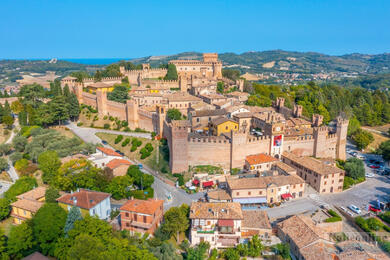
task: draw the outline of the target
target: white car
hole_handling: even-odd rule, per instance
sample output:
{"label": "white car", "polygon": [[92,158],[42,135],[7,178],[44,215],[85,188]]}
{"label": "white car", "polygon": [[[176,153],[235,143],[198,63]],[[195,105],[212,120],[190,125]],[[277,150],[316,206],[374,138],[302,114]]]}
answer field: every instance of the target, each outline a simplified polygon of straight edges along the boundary
{"label": "white car", "polygon": [[352,211],[357,214],[361,214],[361,210],[356,206],[351,204],[351,205],[348,206],[348,208]]}
{"label": "white car", "polygon": [[365,176],[367,178],[371,178],[375,177],[375,175],[371,173],[366,173]]}

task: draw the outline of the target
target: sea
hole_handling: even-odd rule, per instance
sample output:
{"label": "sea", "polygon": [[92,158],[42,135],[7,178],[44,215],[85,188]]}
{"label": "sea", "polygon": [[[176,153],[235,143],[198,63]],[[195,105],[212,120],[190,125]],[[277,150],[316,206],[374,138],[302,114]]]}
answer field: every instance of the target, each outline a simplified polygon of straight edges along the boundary
{"label": "sea", "polygon": [[61,60],[68,61],[70,62],[82,64],[93,65],[105,65],[115,63],[122,60],[131,60],[131,58],[87,58],[83,59],[58,59]]}

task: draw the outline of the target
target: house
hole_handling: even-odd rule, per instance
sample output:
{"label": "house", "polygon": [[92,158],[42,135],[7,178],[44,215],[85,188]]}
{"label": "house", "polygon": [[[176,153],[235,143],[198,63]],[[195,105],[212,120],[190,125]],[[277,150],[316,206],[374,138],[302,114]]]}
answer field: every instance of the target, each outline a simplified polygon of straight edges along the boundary
{"label": "house", "polygon": [[258,235],[261,239],[265,240],[270,238],[272,234],[272,228],[269,219],[268,215],[266,211],[260,210],[246,210],[248,211],[243,211],[243,218],[241,232],[243,240],[244,239],[249,239],[255,235]]}
{"label": "house", "polygon": [[64,195],[57,199],[58,204],[63,208],[68,211],[74,206],[79,208],[81,212],[82,216],[88,215],[92,216],[96,216],[100,219],[106,219],[110,217],[111,209],[111,205],[110,200],[111,194],[102,192],[92,191],[84,189],[80,189],[79,191],[73,193],[69,193]]}
{"label": "house", "polygon": [[240,203],[230,202],[192,202],[190,209],[190,215],[189,217],[191,221],[190,238],[191,244],[195,245],[201,242],[206,242],[210,243],[211,248],[221,248],[234,247],[240,243],[241,235],[241,223],[243,219],[243,215]]}
{"label": "house", "polygon": [[259,154],[251,155],[247,156],[245,160],[245,164],[244,168],[250,171],[263,171],[270,170],[273,164],[277,162],[278,161],[276,158],[266,154],[261,153],[263,154]]}
{"label": "house", "polygon": [[298,176],[294,175],[278,175],[274,176],[239,178],[235,176],[227,179],[228,190],[232,198],[233,202],[238,202],[244,205],[253,206],[257,206],[262,204],[277,203],[283,200],[294,199],[294,198],[303,197],[304,194],[305,184],[304,180]]}
{"label": "house", "polygon": [[249,112],[245,112],[243,113],[238,113],[234,115],[233,114],[233,119],[239,124],[239,128],[240,130],[244,130],[245,132],[249,132],[251,125],[252,115],[253,114]]}
{"label": "house", "polygon": [[113,150],[109,148],[103,147],[98,147],[100,146],[96,147],[96,153],[89,155],[91,156],[87,159],[90,161],[97,167],[101,168],[105,168],[105,167],[108,163],[114,159],[122,159],[123,157],[122,155]]}
{"label": "house", "polygon": [[209,202],[231,202],[232,200],[231,196],[230,195],[227,191],[222,189],[217,189],[219,190],[213,190],[208,192],[206,196],[207,196],[208,203]]}
{"label": "house", "polygon": [[21,224],[26,220],[31,219],[34,214],[43,206],[45,200],[45,196],[46,188],[44,187],[38,187],[25,193],[21,194],[16,197],[18,200],[11,204],[12,209],[11,214],[13,218],[13,224]]}
{"label": "house", "polygon": [[49,260],[49,258],[43,255],[39,252],[35,252],[21,259],[24,260]]}
{"label": "house", "polygon": [[282,161],[287,164],[296,169],[297,175],[302,178],[319,193],[334,193],[341,192],[343,189],[344,178],[345,174],[344,170],[320,160],[310,157],[300,157],[288,152],[283,152],[282,157]]}
{"label": "house", "polygon": [[232,98],[236,99],[240,102],[246,102],[248,99],[250,95],[249,93],[237,91],[232,91],[234,92],[227,93],[226,96]]}
{"label": "house", "polygon": [[219,117],[214,119],[208,124],[210,125],[210,129],[214,135],[220,136],[223,133],[229,133],[232,131],[236,132],[239,130],[238,123],[235,121],[231,119],[224,117]]}
{"label": "house", "polygon": [[106,164],[106,168],[109,173],[114,177],[118,176],[122,176],[126,175],[127,171],[127,170],[132,163],[130,161],[123,159],[119,159],[115,158]]}
{"label": "house", "polygon": [[192,128],[197,128],[195,129],[203,128],[207,128],[209,123],[214,119],[218,118],[225,115],[227,112],[223,109],[211,109],[209,110],[195,110],[189,111],[188,116],[188,118],[191,123]]}
{"label": "house", "polygon": [[135,199],[131,199],[126,202],[120,209],[121,227],[122,230],[129,230],[130,232],[145,233],[153,234],[157,228],[161,224],[163,217],[163,200],[152,199],[144,200]]}

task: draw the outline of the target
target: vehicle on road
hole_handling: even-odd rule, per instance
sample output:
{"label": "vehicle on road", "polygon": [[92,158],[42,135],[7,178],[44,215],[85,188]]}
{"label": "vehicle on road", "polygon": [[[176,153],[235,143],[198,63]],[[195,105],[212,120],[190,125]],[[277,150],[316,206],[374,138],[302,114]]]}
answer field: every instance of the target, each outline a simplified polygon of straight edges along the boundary
{"label": "vehicle on road", "polygon": [[371,211],[375,213],[380,213],[381,211],[382,210],[372,205],[369,205],[369,209],[368,207],[369,211]]}
{"label": "vehicle on road", "polygon": [[355,156],[357,157],[355,158],[361,159],[359,160],[364,160],[364,156],[359,154]]}
{"label": "vehicle on road", "polygon": [[143,169],[143,165],[142,164],[138,164],[138,168],[141,169]]}
{"label": "vehicle on road", "polygon": [[103,145],[107,145],[109,143],[107,141],[103,140],[101,141]]}
{"label": "vehicle on road", "polygon": [[370,168],[374,169],[378,169],[381,167],[379,165],[371,164],[367,166]]}
{"label": "vehicle on road", "polygon": [[351,155],[355,157],[356,157],[358,153],[356,152],[352,152]]}
{"label": "vehicle on road", "polygon": [[365,176],[367,178],[371,178],[375,177],[375,175],[371,173],[366,173]]}
{"label": "vehicle on road", "polygon": [[347,207],[352,211],[357,214],[361,214],[361,210],[356,206],[352,204]]}

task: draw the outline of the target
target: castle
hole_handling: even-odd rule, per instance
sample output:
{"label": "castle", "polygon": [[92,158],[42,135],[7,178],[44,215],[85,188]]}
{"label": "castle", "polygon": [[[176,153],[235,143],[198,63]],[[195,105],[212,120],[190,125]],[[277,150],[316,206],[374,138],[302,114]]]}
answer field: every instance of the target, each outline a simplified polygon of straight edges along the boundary
{"label": "castle", "polygon": [[[342,159],[346,158],[345,150],[348,124],[348,120],[341,117],[337,118],[331,126],[323,126],[323,116],[314,114],[310,120],[302,116],[302,106],[296,105],[291,109],[284,107],[284,98],[278,98],[271,107],[252,107],[244,105],[243,80],[233,81],[222,76],[222,63],[218,59],[218,54],[203,54],[203,61],[193,60],[173,60],[168,63],[176,65],[178,76],[178,81],[166,81],[161,79],[167,74],[167,69],[152,69],[149,64],[143,64],[141,70],[126,70],[121,66],[122,77],[114,78],[103,78],[101,82],[95,82],[91,79],[87,79],[82,82],[77,82],[75,78],[67,77],[62,80],[62,86],[68,85],[76,95],[80,103],[97,108],[100,115],[110,115],[127,121],[131,129],[139,128],[155,132],[158,136],[167,138],[170,152],[170,167],[173,174],[187,171],[190,166],[203,165],[215,165],[226,169],[243,168],[246,156],[263,153],[279,158],[284,151],[291,152],[298,155]],[[130,93],[131,99],[124,104],[108,100],[107,92],[111,91],[114,84],[119,83],[126,76],[132,86]],[[234,86],[238,88],[240,92],[222,95],[216,93],[216,86],[218,81],[222,81],[228,88]],[[177,108],[188,120],[171,121],[166,118],[167,109]],[[228,129],[215,136],[210,129],[217,126]],[[236,124],[236,128],[229,126],[229,122]]]}

